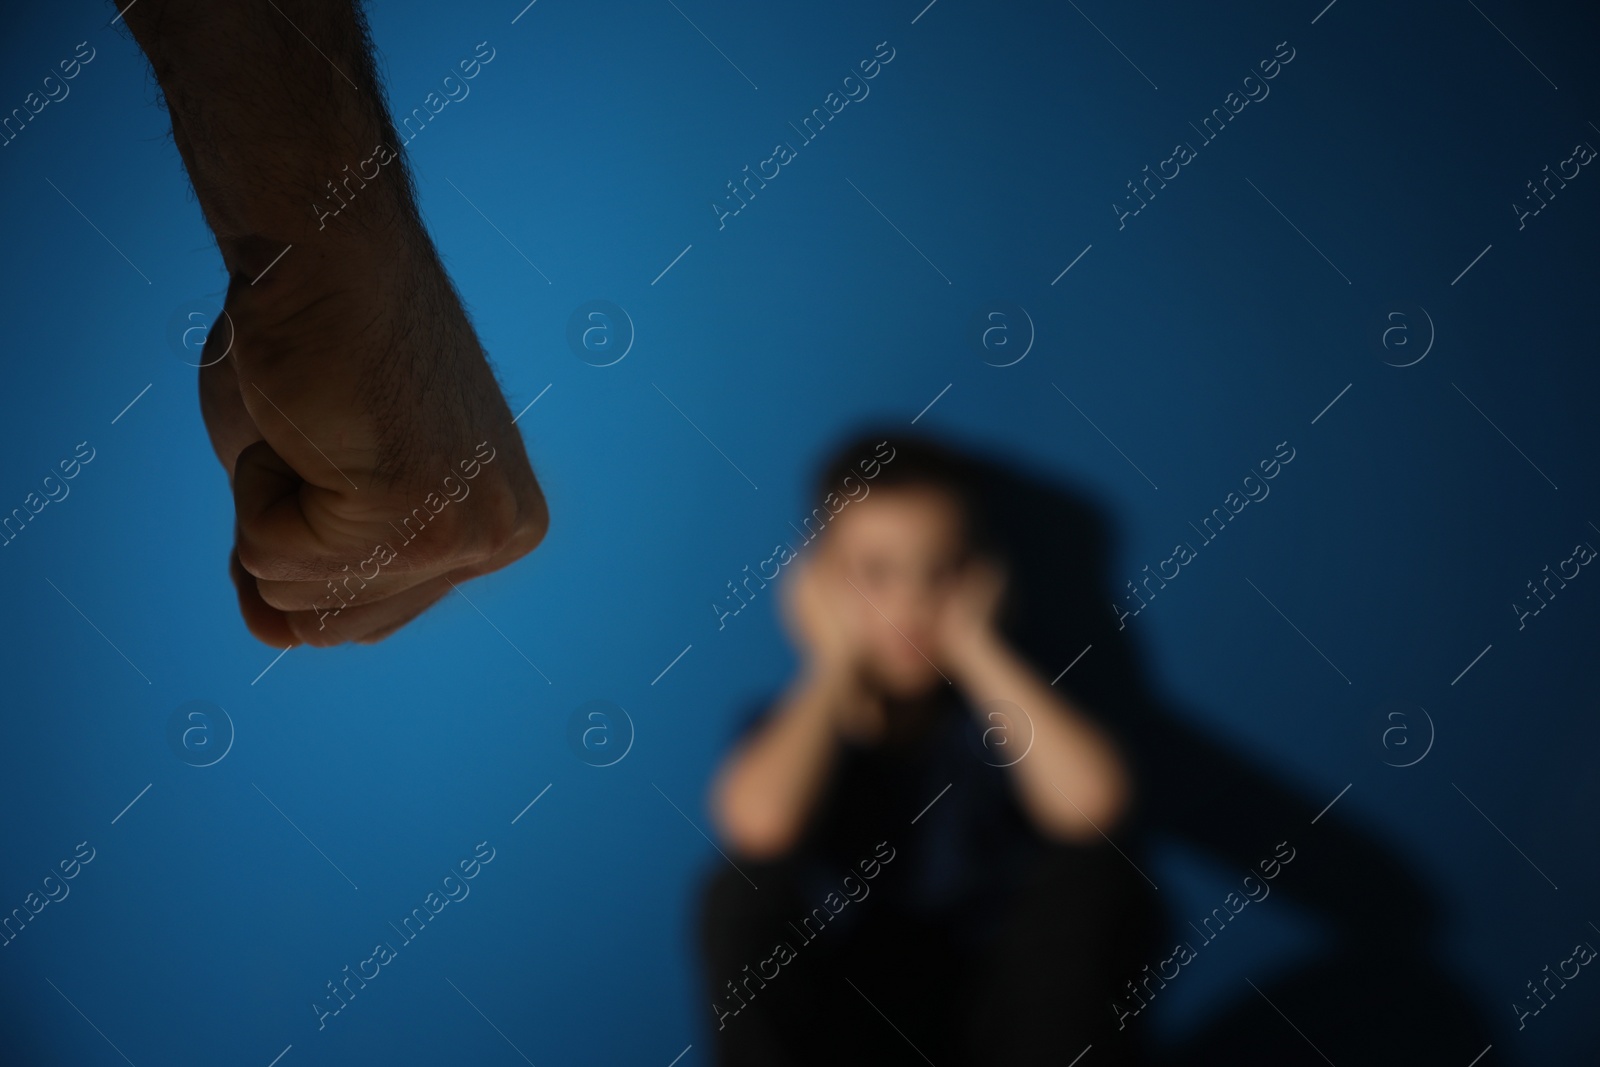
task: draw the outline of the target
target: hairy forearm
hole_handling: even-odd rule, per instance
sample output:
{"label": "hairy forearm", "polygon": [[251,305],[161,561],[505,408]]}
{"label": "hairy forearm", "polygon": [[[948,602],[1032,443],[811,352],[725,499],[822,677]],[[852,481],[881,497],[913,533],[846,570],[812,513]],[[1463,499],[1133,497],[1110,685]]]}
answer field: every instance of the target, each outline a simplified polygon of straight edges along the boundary
{"label": "hairy forearm", "polygon": [[849,687],[843,678],[828,673],[804,677],[777,706],[767,724],[732,756],[716,782],[714,805],[722,833],[736,849],[748,855],[765,857],[784,853],[797,841],[823,790],[837,754],[838,739],[835,725],[839,704],[852,698]]}
{"label": "hairy forearm", "polygon": [[1069,700],[1046,684],[1027,663],[998,638],[979,642],[963,656],[957,669],[958,681],[975,707],[992,700],[1005,700],[1020,706],[1026,713],[1025,721],[1012,729],[1033,730],[1027,755],[1010,766],[1023,806],[1038,828],[1051,837],[1072,841],[1090,841],[1112,827],[1128,804],[1130,785],[1124,761],[1113,740]]}
{"label": "hairy forearm", "polygon": [[399,152],[372,60],[364,19],[355,0],[254,0],[244,3],[203,0],[139,0],[124,15],[131,32],[149,59],[168,108],[176,141],[202,209],[231,268],[248,269],[290,244],[321,245],[324,255],[383,230],[416,228],[416,215],[402,159],[386,163],[375,180],[360,183],[360,211],[344,212],[331,223],[314,207],[332,196],[382,144]]}
{"label": "hairy forearm", "polygon": [[[199,381],[202,411],[217,455],[230,478],[237,522],[230,568],[250,632],[273,646],[379,640],[469,578],[508,565],[537,546],[549,515],[512,417],[460,299],[421,223],[377,77],[365,25],[357,0],[138,0],[123,11],[130,31],[148,57],[166,103],[176,144],[231,278],[217,324],[209,334]],[[472,489],[471,503],[444,509],[459,462],[485,447],[502,456]],[[359,591],[348,584],[357,561],[372,563],[386,551],[387,575],[361,575]]]}

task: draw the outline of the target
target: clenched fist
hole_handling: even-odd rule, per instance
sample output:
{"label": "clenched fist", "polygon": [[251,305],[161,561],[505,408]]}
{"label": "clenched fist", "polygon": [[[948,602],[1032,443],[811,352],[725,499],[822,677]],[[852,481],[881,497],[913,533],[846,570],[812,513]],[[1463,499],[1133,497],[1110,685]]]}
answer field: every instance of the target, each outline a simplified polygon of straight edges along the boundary
{"label": "clenched fist", "polygon": [[255,637],[277,647],[380,641],[463,581],[503,567],[533,550],[547,531],[547,509],[506,403],[453,287],[424,233],[401,225],[379,242],[295,245],[256,279],[283,247],[259,239],[223,247],[232,279],[221,315],[207,339],[200,379],[202,412],[216,453],[232,480],[237,532],[231,567],[244,620]]}
{"label": "clenched fist", "polygon": [[149,60],[172,124],[173,139],[231,279],[222,314],[207,338],[200,376],[202,411],[214,448],[232,482],[237,523],[232,569],[244,618],[253,635],[274,646],[380,640],[406,623],[462,580],[505,566],[535,548],[547,530],[546,508],[510,414],[465,312],[422,223],[400,138],[386,107],[363,11],[353,0],[280,0],[267,4],[218,4],[202,0],[143,0],[118,10]]}

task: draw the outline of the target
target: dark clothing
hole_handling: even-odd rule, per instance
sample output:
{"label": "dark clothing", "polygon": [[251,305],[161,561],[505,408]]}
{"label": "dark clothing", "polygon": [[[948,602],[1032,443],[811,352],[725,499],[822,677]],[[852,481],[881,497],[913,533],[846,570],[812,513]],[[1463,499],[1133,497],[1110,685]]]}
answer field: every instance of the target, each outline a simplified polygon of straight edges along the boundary
{"label": "dark clothing", "polygon": [[700,942],[720,1066],[732,1067],[849,1062],[936,1064],[940,1067],[1068,1064],[1092,1042],[1094,1067],[1138,1062],[1110,1006],[1118,988],[1146,963],[1155,919],[1152,887],[1111,844],[1065,845],[1040,838],[1018,805],[1006,763],[1026,747],[1026,737],[984,747],[984,724],[954,697],[942,702],[918,736],[870,748],[845,743],[823,799],[795,850],[779,860],[757,863],[733,856],[742,872],[724,864],[701,896]]}

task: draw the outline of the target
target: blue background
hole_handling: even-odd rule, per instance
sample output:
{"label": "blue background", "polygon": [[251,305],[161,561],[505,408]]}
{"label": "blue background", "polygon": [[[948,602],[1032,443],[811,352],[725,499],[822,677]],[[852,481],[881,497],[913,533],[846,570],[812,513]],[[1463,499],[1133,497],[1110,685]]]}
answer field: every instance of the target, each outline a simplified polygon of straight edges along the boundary
{"label": "blue background", "polygon": [[[0,156],[6,387],[0,402],[0,511],[15,507],[83,440],[96,457],[0,556],[6,624],[0,909],[9,912],[85,839],[96,857],[0,956],[4,1040],[31,1064],[153,1063],[292,1063],[461,1061],[616,1064],[706,1063],[712,1017],[699,990],[688,917],[696,885],[720,859],[706,840],[705,786],[740,713],[793,666],[768,598],[718,629],[710,603],[810,510],[810,464],[845,431],[875,418],[930,429],[1090,495],[1111,516],[1115,587],[1156,562],[1283,440],[1297,451],[1272,488],[1128,627],[1152,685],[1201,733],[1287,783],[1312,809],[1382,845],[1436,901],[1428,951],[1467,991],[1487,1037],[1440,1023],[1435,1062],[1570,1063],[1600,1035],[1600,979],[1580,977],[1519,1033],[1510,1002],[1596,930],[1594,579],[1587,570],[1520,631],[1510,604],[1597,529],[1592,301],[1600,190],[1588,167],[1520,230],[1510,204],[1596,130],[1593,14],[1499,3],[1157,5],[820,4],[774,11],[718,2],[581,5],[542,0],[511,24],[521,5],[388,3],[370,16],[393,109],[407,113],[485,39],[497,56],[407,149],[426,219],[500,374],[519,423],[552,509],[549,539],[525,562],[475,582],[381,645],[275,654],[245,633],[227,574],[233,504],[199,419],[193,376],[166,340],[174,311],[226,286],[141,55],[99,4],[37,5],[10,12],[0,54],[0,109],[10,110],[84,39],[97,56]],[[1278,898],[1198,961],[1152,1011],[1161,1040],[1175,1044],[1328,944],[1317,914]],[[497,851],[471,888],[321,1033],[309,1005],[483,840]],[[870,87],[721,231],[709,205],[883,41],[896,51]],[[1270,88],[1121,230],[1112,205],[1285,39],[1296,51]],[[1148,858],[1174,923],[1208,912],[1246,871],[1174,841]],[[568,316],[592,298],[623,306],[637,333],[627,359],[598,369],[566,345]],[[221,763],[192,768],[167,743],[168,716],[190,699],[225,707],[237,737]],[[621,704],[637,732],[626,759],[596,769],[567,744],[568,718],[593,698]],[[995,368],[968,341],[971,319],[996,299],[1026,307],[1038,335],[1025,360]],[[1381,746],[1388,700],[1427,708],[1435,743],[1411,768]],[[1386,882],[1350,870],[1344,891],[1383,906]]]}

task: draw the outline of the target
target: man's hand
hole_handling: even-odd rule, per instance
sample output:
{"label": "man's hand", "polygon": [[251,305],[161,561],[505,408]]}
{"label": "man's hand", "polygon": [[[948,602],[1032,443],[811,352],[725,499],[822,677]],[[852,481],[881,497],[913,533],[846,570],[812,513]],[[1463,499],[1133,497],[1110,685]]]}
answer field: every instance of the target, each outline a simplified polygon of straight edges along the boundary
{"label": "man's hand", "polygon": [[[421,223],[400,141],[385,106],[362,14],[356,0],[276,0],[272,3],[219,4],[204,0],[143,0],[121,8],[126,24],[150,60],[171,119],[174,139],[231,279],[222,316],[208,337],[200,380],[202,411],[216,452],[232,482],[237,523],[232,569],[245,622],[256,637],[276,646],[379,640],[403,625],[461,581],[505,566],[535,548],[547,528],[547,511],[510,414],[461,304]],[[461,62],[461,79],[475,78],[483,64]]]}
{"label": "man's hand", "polygon": [[792,637],[811,669],[818,673],[853,675],[859,667],[862,653],[859,596],[850,589],[833,561],[823,557],[814,557],[791,564],[789,579],[781,590],[785,621]]}
{"label": "man's hand", "polygon": [[253,263],[234,275],[221,318],[208,338],[200,379],[202,409],[215,451],[232,481],[236,513],[236,542],[231,567],[245,621],[257,638],[276,646],[381,640],[451,591],[451,585],[507,565],[531,551],[546,533],[547,511],[512,419],[467,318],[426,237],[398,230],[383,250],[335,258],[316,248],[294,248],[254,286],[243,280]]}
{"label": "man's hand", "polygon": [[941,609],[937,625],[938,655],[939,660],[960,674],[973,659],[993,652],[1001,643],[997,620],[998,609],[1005,589],[1005,573],[995,564],[985,559],[975,559],[965,564],[954,578],[950,592]]}
{"label": "man's hand", "polygon": [[884,725],[882,701],[865,684],[864,648],[862,632],[863,610],[868,607],[857,592],[850,588],[834,559],[821,555],[794,563],[782,592],[785,621],[805,660],[809,687],[818,698],[814,706],[824,709],[834,735],[866,741],[880,735]]}

